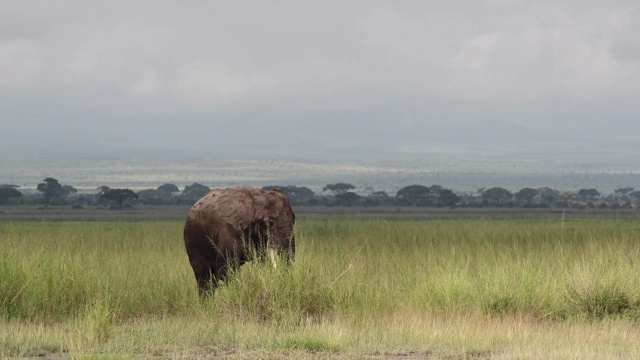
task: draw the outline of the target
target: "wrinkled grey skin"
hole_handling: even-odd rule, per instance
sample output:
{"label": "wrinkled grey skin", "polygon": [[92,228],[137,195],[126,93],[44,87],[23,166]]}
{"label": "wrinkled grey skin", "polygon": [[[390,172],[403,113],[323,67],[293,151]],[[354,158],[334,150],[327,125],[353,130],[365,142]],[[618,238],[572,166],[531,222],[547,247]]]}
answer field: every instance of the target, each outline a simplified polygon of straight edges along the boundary
{"label": "wrinkled grey skin", "polygon": [[203,295],[214,288],[219,280],[225,281],[229,267],[238,267],[249,259],[254,250],[263,261],[269,249],[289,260],[292,259],[295,251],[294,225],[295,217],[288,198],[279,187],[269,191],[243,186],[225,190],[216,188],[196,202],[188,214],[184,229],[184,240],[187,253],[197,281],[199,293]]}

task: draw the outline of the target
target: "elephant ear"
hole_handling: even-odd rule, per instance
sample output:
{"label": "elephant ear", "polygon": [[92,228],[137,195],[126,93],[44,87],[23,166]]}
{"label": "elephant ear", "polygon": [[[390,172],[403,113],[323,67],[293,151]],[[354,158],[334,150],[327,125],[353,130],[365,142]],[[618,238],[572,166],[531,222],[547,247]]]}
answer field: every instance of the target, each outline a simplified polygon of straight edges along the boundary
{"label": "elephant ear", "polygon": [[290,201],[288,197],[284,191],[280,188],[278,187],[274,187],[272,191],[276,193],[283,195],[278,197],[284,200],[286,205],[288,206]]}
{"label": "elephant ear", "polygon": [[240,234],[249,228],[254,218],[255,200],[250,192],[243,188],[234,188],[228,190],[217,198],[215,208],[217,215],[222,219],[234,227]]}

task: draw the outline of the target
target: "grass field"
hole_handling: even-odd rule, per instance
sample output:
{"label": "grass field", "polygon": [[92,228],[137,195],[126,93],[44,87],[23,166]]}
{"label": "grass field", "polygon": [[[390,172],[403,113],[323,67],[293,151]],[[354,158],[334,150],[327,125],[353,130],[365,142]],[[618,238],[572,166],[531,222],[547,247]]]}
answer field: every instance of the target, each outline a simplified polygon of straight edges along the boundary
{"label": "grass field", "polygon": [[137,358],[216,358],[239,357],[257,358],[530,359],[640,359],[640,279],[638,275],[640,222],[621,219],[566,219],[562,217],[539,219],[468,219],[418,220],[320,216],[302,216],[297,223],[298,252],[294,264],[288,268],[250,263],[242,267],[213,297],[203,302],[197,296],[196,285],[181,241],[182,220],[46,221],[0,220],[0,357]]}

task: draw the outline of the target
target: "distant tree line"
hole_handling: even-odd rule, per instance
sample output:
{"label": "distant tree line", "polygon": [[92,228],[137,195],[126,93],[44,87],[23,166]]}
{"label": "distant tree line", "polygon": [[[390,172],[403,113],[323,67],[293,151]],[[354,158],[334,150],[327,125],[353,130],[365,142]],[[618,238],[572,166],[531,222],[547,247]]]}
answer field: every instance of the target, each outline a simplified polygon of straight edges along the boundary
{"label": "distant tree line", "polygon": [[[514,193],[502,187],[483,188],[471,193],[461,193],[436,185],[428,186],[416,184],[403,187],[393,196],[384,191],[375,191],[369,187],[362,192],[356,193],[356,185],[345,183],[326,184],[320,195],[305,186],[293,186],[271,185],[262,188],[268,190],[278,186],[285,192],[294,206],[359,206],[364,207],[385,206],[414,207],[489,207],[560,208],[640,209],[640,191],[635,191],[633,187],[618,188],[611,194],[604,195],[594,188],[581,189],[577,192],[556,190],[546,187],[535,188],[525,187]],[[38,184],[36,193],[24,193],[20,191],[19,186],[6,184],[0,186],[0,205],[39,204],[45,206],[70,206],[81,209],[85,206],[100,206],[116,209],[130,208],[139,205],[191,205],[212,189],[204,185],[195,183],[180,190],[175,184],[164,184],[154,189],[147,189],[135,192],[129,189],[100,186],[94,194],[80,194],[74,186],[60,184],[59,180],[49,177]]]}

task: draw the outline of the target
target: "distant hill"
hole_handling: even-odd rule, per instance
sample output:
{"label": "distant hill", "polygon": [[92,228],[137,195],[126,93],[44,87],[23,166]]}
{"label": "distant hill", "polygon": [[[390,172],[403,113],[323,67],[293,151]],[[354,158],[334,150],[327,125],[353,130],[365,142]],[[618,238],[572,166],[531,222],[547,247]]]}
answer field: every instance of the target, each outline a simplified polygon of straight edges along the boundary
{"label": "distant hill", "polygon": [[262,107],[204,117],[173,117],[142,119],[122,117],[107,111],[99,112],[78,109],[63,114],[43,110],[17,114],[6,114],[0,133],[0,151],[7,156],[134,157],[157,158],[217,158],[247,160],[283,159],[288,160],[359,161],[374,162],[378,161],[403,162],[456,161],[468,164],[479,161],[510,162],[544,161],[548,163],[550,171],[563,171],[570,165],[583,164],[599,170],[640,171],[637,160],[640,150],[635,137],[640,129],[640,124],[622,126],[614,122],[585,122],[533,128],[505,119],[476,119],[442,122],[433,113],[429,119],[401,109],[348,111],[312,110],[292,107]]}

